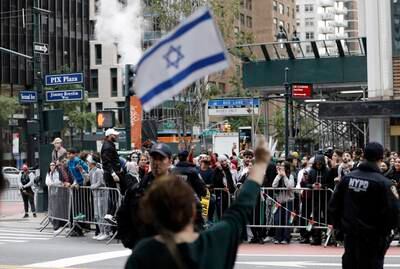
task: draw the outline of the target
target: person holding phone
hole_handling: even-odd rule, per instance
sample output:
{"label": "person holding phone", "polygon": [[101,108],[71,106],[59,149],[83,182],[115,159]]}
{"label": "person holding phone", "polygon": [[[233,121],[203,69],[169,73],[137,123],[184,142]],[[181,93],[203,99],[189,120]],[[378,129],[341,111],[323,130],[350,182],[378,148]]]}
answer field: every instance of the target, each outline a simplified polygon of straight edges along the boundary
{"label": "person holding phone", "polygon": [[[295,186],[294,176],[291,172],[291,165],[288,161],[284,161],[279,165],[277,167],[277,175],[274,180],[272,184],[272,188],[280,188],[274,192],[274,200],[280,204],[275,204],[276,210],[274,218],[274,225],[289,225],[289,221],[292,209],[293,211],[294,192],[293,190]],[[277,228],[275,232],[275,244],[286,244],[290,243],[290,228]]]}

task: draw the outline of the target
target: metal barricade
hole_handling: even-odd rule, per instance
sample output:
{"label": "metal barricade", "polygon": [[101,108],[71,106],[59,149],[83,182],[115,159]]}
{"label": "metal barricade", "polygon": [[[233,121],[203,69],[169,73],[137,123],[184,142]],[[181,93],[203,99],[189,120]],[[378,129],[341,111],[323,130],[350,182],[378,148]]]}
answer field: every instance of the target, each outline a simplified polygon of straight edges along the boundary
{"label": "metal barricade", "polygon": [[249,227],[281,228],[327,229],[329,225],[328,212],[328,203],[333,191],[329,189],[314,189],[302,188],[298,189],[280,188],[262,188],[258,202],[253,211],[253,217],[250,221]]}
{"label": "metal barricade", "polygon": [[226,209],[230,207],[233,196],[227,189],[223,188],[214,188],[211,194],[215,199],[215,211],[217,219],[218,220],[220,220],[222,216]]}
{"label": "metal barricade", "polygon": [[59,222],[62,229],[59,233],[54,235],[56,236],[62,232],[67,226],[71,226],[71,210],[72,194],[70,189],[60,185],[52,185],[48,187],[48,212],[47,217],[40,223],[43,225],[39,231],[43,231],[51,222]]}
{"label": "metal barricade", "polygon": [[[81,226],[93,224],[99,226],[100,231],[109,233],[112,227],[116,227],[116,225],[107,222],[103,217],[107,214],[114,215],[121,204],[122,198],[120,191],[116,188],[110,188],[102,187],[94,189],[90,187],[71,188],[72,196],[72,216],[73,226],[71,230],[76,227],[83,228]],[[115,232],[109,242],[115,238],[118,232]]]}

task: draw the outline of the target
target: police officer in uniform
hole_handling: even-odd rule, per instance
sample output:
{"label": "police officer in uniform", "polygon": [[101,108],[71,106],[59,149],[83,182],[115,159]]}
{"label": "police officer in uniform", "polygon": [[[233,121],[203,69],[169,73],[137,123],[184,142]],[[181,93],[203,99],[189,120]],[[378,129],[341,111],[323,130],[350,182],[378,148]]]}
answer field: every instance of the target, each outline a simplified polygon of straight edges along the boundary
{"label": "police officer in uniform", "polygon": [[344,177],[338,185],[329,204],[329,210],[334,222],[334,228],[343,231],[345,236],[344,241],[345,252],[342,258],[342,264],[344,269],[381,269],[383,268],[385,254],[390,245],[391,239],[391,230],[399,226],[400,201],[398,193],[395,186],[386,178],[380,172],[379,165],[383,158],[384,150],[381,144],[372,142],[366,145],[364,153],[364,161],[353,171]]}

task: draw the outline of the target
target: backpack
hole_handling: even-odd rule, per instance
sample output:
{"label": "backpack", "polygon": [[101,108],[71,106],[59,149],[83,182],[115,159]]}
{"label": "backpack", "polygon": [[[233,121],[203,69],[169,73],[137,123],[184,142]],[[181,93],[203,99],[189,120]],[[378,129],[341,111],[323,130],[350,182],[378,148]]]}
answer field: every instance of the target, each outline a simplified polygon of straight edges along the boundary
{"label": "backpack", "polygon": [[121,241],[125,248],[133,249],[138,242],[142,239],[148,236],[154,235],[155,231],[150,230],[151,228],[144,224],[139,217],[139,206],[140,200],[144,195],[147,186],[149,181],[144,178],[140,184],[134,184],[127,190],[123,199],[121,205],[117,211],[116,217],[117,223],[117,238]]}

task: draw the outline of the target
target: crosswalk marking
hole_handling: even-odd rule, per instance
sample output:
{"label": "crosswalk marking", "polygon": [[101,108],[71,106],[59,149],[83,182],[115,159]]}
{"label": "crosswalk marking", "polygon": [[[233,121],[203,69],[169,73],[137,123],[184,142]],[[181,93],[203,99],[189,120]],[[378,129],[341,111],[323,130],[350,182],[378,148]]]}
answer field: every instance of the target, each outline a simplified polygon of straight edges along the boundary
{"label": "crosswalk marking", "polygon": [[53,236],[54,235],[49,235],[35,234],[19,233],[8,233],[0,232],[0,236],[5,235],[21,236],[30,237],[35,237],[48,238],[52,238]]}
{"label": "crosswalk marking", "polygon": [[27,230],[19,229],[12,229],[0,228],[0,244],[11,243],[22,243],[32,241],[42,241],[49,240],[53,238],[53,234],[51,233],[42,233],[38,231]]}
{"label": "crosswalk marking", "polygon": [[0,228],[0,234],[1,232],[14,233],[18,233],[31,234],[48,235],[53,235],[53,233],[46,232],[32,231],[13,229],[8,229]]}
{"label": "crosswalk marking", "polygon": [[8,240],[4,239],[0,239],[0,242],[6,242],[15,243],[19,243],[28,242],[25,240],[12,240],[6,239]]}

